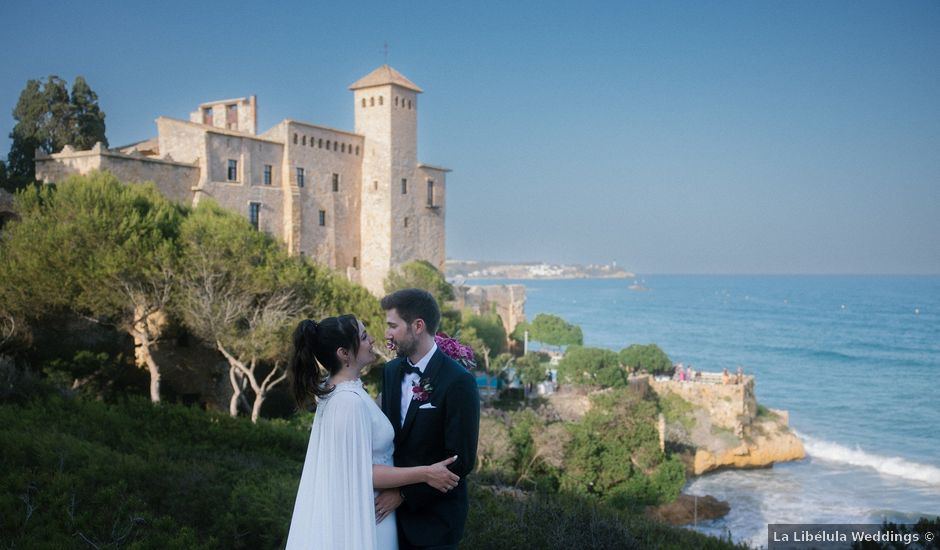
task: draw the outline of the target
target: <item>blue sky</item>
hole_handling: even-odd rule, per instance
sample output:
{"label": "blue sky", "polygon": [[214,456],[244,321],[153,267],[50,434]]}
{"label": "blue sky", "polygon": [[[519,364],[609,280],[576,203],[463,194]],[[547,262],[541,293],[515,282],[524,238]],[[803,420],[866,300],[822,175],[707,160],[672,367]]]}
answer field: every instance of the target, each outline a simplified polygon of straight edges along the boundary
{"label": "blue sky", "polygon": [[82,74],[100,97],[112,146],[156,135],[154,119],[162,115],[184,118],[202,101],[257,94],[262,130],[287,117],[349,130],[354,126],[350,84],[384,62],[383,43],[389,43],[389,63],[424,89],[419,114],[419,160],[454,169],[448,177],[447,254],[452,258],[592,263],[612,262],[641,273],[940,273],[940,1],[861,2],[409,2],[295,2],[270,6],[257,2],[32,2],[6,0],[0,12],[0,156],[8,151],[13,107],[27,79],[57,74],[70,82]]}

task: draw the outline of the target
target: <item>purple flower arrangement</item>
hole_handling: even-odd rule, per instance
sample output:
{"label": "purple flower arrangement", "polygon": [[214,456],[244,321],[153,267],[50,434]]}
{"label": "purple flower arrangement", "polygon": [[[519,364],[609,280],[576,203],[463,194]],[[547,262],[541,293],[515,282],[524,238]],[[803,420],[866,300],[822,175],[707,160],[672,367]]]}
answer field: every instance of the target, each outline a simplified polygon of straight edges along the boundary
{"label": "purple flower arrangement", "polygon": [[442,352],[450,357],[459,363],[468,370],[475,368],[474,353],[471,347],[460,343],[459,341],[446,335],[445,333],[440,332],[435,335],[435,342]]}

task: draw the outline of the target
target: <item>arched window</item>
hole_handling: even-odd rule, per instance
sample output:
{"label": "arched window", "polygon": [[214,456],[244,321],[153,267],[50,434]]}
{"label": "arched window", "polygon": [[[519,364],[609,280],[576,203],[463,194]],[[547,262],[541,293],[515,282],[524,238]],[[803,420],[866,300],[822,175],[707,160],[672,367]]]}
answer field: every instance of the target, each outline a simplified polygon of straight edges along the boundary
{"label": "arched window", "polygon": [[295,133],[293,135],[293,143],[296,144],[298,143],[298,135],[299,134]]}
{"label": "arched window", "polygon": [[383,105],[383,96],[379,96],[379,104],[380,106]]}
{"label": "arched window", "polygon": [[345,153],[346,147],[345,143],[342,143],[341,146],[341,152],[344,153]]}
{"label": "arched window", "polygon": [[360,148],[361,147],[357,146],[355,148],[355,155],[358,156],[360,152]]}
{"label": "arched window", "polygon": [[370,106],[374,106],[375,104],[375,99],[376,98],[372,97],[370,99]]}
{"label": "arched window", "polygon": [[412,101],[409,99],[407,103],[408,103],[408,108],[409,110],[412,109]]}
{"label": "arched window", "polygon": [[323,146],[323,140],[324,139],[320,138],[318,140],[318,148],[322,148]]}
{"label": "arched window", "polygon": [[306,146],[307,144],[307,137],[308,136],[304,135],[302,137],[302,145]]}
{"label": "arched window", "polygon": [[365,108],[366,106],[366,99],[364,98],[362,98],[362,107]]}
{"label": "arched window", "polygon": [[329,150],[331,149],[331,142],[332,141],[328,140],[326,142],[326,149]]}
{"label": "arched window", "polygon": [[395,102],[394,104],[397,108],[399,105],[399,97],[397,96],[395,96]]}

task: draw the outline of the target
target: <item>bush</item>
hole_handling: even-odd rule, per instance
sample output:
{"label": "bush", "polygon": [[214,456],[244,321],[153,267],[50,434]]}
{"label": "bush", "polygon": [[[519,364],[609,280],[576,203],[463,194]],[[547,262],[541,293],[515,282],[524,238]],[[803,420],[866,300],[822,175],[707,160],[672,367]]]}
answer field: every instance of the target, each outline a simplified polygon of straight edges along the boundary
{"label": "bush", "polygon": [[56,397],[45,400],[33,400],[22,406],[0,405],[0,435],[5,449],[0,462],[0,531],[12,546],[72,547],[92,543],[99,546],[190,547],[272,548],[283,545],[305,452],[307,433],[287,424],[268,424],[255,430],[247,420],[230,418],[173,405],[154,406],[138,397],[116,405]]}
{"label": "bush", "polygon": [[619,356],[614,352],[606,349],[576,346],[570,346],[559,364],[559,374],[561,381],[582,385],[599,385],[605,387],[621,387],[629,385],[627,374],[620,364]]}
{"label": "bush", "polygon": [[659,449],[659,438],[656,426],[657,409],[654,402],[644,399],[636,392],[627,388],[595,395],[592,399],[592,407],[580,422],[571,426],[572,440],[569,445],[565,471],[561,480],[562,488],[580,494],[595,495],[610,502],[620,508],[666,503],[675,499],[685,482],[684,467],[677,457],[668,457]]}
{"label": "bush", "polygon": [[634,344],[620,351],[620,359],[623,365],[635,371],[645,370],[651,374],[658,374],[671,373],[673,368],[672,362],[662,349],[655,344],[642,345]]}

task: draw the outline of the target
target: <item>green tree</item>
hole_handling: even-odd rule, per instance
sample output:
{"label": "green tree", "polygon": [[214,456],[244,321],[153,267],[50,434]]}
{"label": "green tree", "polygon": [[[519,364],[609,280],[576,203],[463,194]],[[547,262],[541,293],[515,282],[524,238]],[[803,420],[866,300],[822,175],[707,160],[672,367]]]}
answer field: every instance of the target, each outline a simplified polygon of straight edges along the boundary
{"label": "green tree", "polygon": [[454,288],[446,280],[442,272],[425,260],[417,260],[402,265],[398,270],[394,270],[389,273],[385,281],[384,286],[387,293],[406,288],[421,288],[431,293],[442,307],[445,303],[455,300]]}
{"label": "green tree", "polygon": [[634,344],[620,351],[620,359],[623,365],[636,371],[643,369],[652,374],[667,373],[672,371],[672,362],[665,352],[655,344],[642,345]]}
{"label": "green tree", "polygon": [[76,78],[70,99],[65,80],[51,74],[44,83],[37,80],[28,80],[20,95],[13,112],[16,123],[9,136],[13,140],[8,155],[7,189],[18,189],[35,180],[35,150],[39,149],[47,154],[60,151],[66,144],[81,149],[91,148],[98,140],[107,145],[105,134],[105,115],[99,108],[97,96],[82,77]]}
{"label": "green tree", "polygon": [[229,365],[228,373],[233,392],[228,413],[237,416],[238,403],[247,387],[255,394],[250,418],[256,422],[269,391],[286,379],[291,330],[310,309],[306,291],[308,279],[312,278],[312,268],[301,259],[288,257],[286,250],[269,235],[255,230],[243,217],[225,210],[210,201],[203,201],[184,221],[181,228],[181,270],[179,298],[175,305],[185,323],[195,334],[222,354]]}
{"label": "green tree", "polygon": [[529,338],[553,346],[583,345],[583,335],[580,327],[569,323],[559,316],[544,313],[539,315],[530,323],[519,323],[512,333],[513,340],[521,341],[525,331],[529,331]]}
{"label": "green tree", "polygon": [[624,388],[615,391],[597,394],[592,397],[592,407],[582,420],[571,428],[572,439],[568,446],[566,467],[561,482],[561,488],[577,493],[593,494],[610,501],[621,508],[669,502],[675,499],[685,482],[684,466],[678,458],[666,456],[660,449],[656,425],[657,411],[655,403],[642,398],[637,392]]}
{"label": "green tree", "polygon": [[547,354],[530,352],[525,355],[516,359],[514,363],[514,367],[517,375],[522,383],[528,385],[537,384],[548,379],[549,360]]}
{"label": "green tree", "polygon": [[598,385],[606,387],[622,387],[628,384],[627,374],[621,366],[618,354],[610,350],[598,348],[577,346],[570,346],[559,364],[559,376],[562,381],[582,385]]}
{"label": "green tree", "polygon": [[153,185],[125,185],[108,173],[95,172],[86,176],[73,176],[54,188],[27,189],[16,196],[15,208],[22,219],[9,224],[0,243],[0,292],[9,313],[16,317],[36,317],[49,310],[69,310],[94,321],[115,326],[134,338],[136,363],[150,372],[150,400],[160,402],[160,370],[151,353],[151,348],[160,336],[165,320],[164,311],[173,290],[176,261],[176,242],[183,211],[160,194]]}
{"label": "green tree", "polygon": [[490,372],[491,359],[504,352],[507,346],[507,338],[505,329],[498,314],[490,313],[479,315],[471,312],[467,312],[462,316],[463,320],[458,335],[461,342],[472,347],[478,359],[482,358],[485,371]]}
{"label": "green tree", "polygon": [[74,147],[81,150],[91,149],[97,142],[101,142],[105,148],[109,145],[105,133],[105,114],[98,105],[98,96],[90,87],[82,76],[77,76],[74,82],[71,94],[71,133],[70,138]]}

